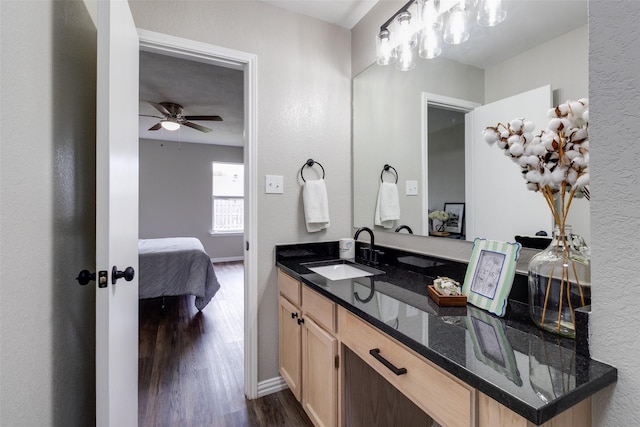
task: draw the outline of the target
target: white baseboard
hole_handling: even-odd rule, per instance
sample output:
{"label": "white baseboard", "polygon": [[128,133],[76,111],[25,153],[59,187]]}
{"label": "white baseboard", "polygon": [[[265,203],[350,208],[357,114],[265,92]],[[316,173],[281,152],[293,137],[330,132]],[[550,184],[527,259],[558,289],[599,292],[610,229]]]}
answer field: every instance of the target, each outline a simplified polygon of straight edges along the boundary
{"label": "white baseboard", "polygon": [[211,258],[211,262],[214,263],[230,262],[237,261],[243,261],[245,257],[241,256],[235,256],[231,257],[225,257]]}
{"label": "white baseboard", "polygon": [[288,386],[282,377],[274,377],[276,378],[269,379],[258,383],[258,392],[257,397],[260,397],[268,395],[288,388]]}

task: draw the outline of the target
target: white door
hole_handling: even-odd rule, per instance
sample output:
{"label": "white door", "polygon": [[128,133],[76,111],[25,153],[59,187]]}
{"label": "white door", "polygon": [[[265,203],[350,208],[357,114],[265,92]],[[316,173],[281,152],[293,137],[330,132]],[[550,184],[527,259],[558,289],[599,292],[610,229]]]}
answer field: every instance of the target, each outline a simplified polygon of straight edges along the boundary
{"label": "white door", "polygon": [[[99,285],[96,289],[96,422],[98,427],[106,426],[121,427],[136,426],[138,419],[137,361],[138,349],[138,279],[127,281],[122,278],[112,285],[112,270],[115,265],[120,272],[131,266],[137,273],[138,263],[137,239],[138,235],[138,62],[139,55],[138,36],[128,4],[125,0],[102,1],[98,1],[97,114],[96,167],[96,266]],[[100,272],[106,272],[107,282],[100,278]]]}
{"label": "white door", "polygon": [[506,125],[513,119],[522,118],[533,121],[536,126],[535,134],[547,126],[548,120],[546,114],[551,105],[552,94],[550,86],[545,86],[490,103],[474,109],[466,115],[465,147],[465,187],[467,240],[472,240],[477,237],[512,242],[516,235],[534,235],[537,231],[544,230],[551,234],[552,216],[541,194],[528,190],[520,172],[520,167],[509,158],[505,156],[503,151],[494,145],[490,147],[483,139],[483,130],[488,126],[494,126],[500,122]]}

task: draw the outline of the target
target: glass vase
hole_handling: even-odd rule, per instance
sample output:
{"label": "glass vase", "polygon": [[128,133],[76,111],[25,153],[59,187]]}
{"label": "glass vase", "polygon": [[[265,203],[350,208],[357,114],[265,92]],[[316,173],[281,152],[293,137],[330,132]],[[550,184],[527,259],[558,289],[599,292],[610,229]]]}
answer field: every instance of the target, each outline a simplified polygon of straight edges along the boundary
{"label": "glass vase", "polygon": [[556,226],[550,245],[532,258],[529,264],[528,278],[529,284],[529,305],[530,315],[534,323],[539,327],[550,332],[575,339],[575,309],[590,304],[591,289],[590,276],[590,263],[582,239],[571,233],[571,227],[566,224],[564,228]]}

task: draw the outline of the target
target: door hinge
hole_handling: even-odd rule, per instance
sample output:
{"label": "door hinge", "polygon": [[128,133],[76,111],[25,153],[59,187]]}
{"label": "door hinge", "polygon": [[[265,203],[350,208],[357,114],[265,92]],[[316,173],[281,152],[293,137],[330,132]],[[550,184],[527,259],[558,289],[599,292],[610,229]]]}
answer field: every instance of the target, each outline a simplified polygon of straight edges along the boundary
{"label": "door hinge", "polygon": [[339,368],[339,355],[336,355],[334,361],[336,370],[337,369]]}

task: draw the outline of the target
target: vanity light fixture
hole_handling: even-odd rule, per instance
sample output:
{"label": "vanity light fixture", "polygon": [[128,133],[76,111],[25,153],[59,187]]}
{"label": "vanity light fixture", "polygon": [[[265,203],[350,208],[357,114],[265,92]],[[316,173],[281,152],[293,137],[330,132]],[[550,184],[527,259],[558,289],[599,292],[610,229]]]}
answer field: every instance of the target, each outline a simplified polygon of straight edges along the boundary
{"label": "vanity light fixture", "polygon": [[381,26],[376,41],[377,64],[388,65],[395,62],[398,69],[405,71],[413,69],[415,64],[416,49],[420,58],[429,59],[438,57],[442,51],[442,42],[453,45],[463,43],[469,39],[469,18],[475,15],[475,21],[482,26],[494,26],[505,20],[507,12],[504,8],[502,0],[410,0]]}
{"label": "vanity light fixture", "polygon": [[175,121],[168,119],[162,119],[160,123],[163,128],[169,131],[175,131],[179,129],[180,128],[180,124],[176,121]]}

